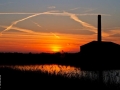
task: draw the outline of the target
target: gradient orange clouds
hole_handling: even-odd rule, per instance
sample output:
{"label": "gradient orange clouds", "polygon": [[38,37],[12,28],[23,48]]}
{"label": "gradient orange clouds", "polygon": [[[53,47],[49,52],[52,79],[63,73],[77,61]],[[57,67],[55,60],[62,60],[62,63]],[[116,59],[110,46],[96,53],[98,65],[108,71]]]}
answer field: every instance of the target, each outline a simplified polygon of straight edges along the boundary
{"label": "gradient orange clouds", "polygon": [[[61,12],[57,11],[45,11],[47,12],[35,13],[26,13],[0,13],[1,14],[30,14],[29,16],[19,19],[18,19],[9,25],[0,25],[0,26],[2,29],[0,39],[0,51],[3,52],[32,52],[36,53],[43,52],[61,52],[62,50],[66,52],[79,52],[80,50],[80,46],[93,40],[96,40],[97,26],[90,24],[82,20],[79,15],[84,15],[82,16],[91,15],[96,17],[96,23],[97,21],[97,16],[98,15],[94,16],[94,14],[85,14],[87,15],[82,14],[78,14],[70,13],[65,11]],[[103,30],[102,36],[103,34],[103,40],[112,41],[119,43],[118,37],[116,40],[116,37],[110,37],[111,35],[120,34],[120,30],[119,28],[117,29],[111,29],[111,31],[109,30],[108,32]],[[36,16],[39,16],[39,23],[36,22],[37,20]],[[34,18],[35,18],[33,22],[33,20],[30,20],[28,23],[26,20],[30,19]],[[21,26],[21,27],[16,26],[18,25]],[[23,22],[23,26],[22,24],[21,22]],[[60,22],[56,21],[59,20]],[[22,26],[23,27],[25,28],[21,28]],[[104,13],[103,17],[105,15]],[[26,26],[26,30],[25,27],[25,25]],[[83,31],[84,33],[84,34],[82,33]]]}
{"label": "gradient orange clouds", "polygon": [[[3,33],[5,34],[1,36],[0,41],[0,49],[1,51],[16,52],[38,52],[36,53],[43,52],[58,52],[64,50],[62,51],[69,52],[79,52],[79,46],[90,41],[96,37],[94,35],[94,37],[90,35],[86,37],[83,35],[79,36],[81,35],[64,34],[60,33],[54,33],[60,37],[61,38],[58,38],[50,33],[43,33],[37,32],[39,33],[34,34],[19,32],[5,32],[7,33]],[[90,39],[85,39],[88,38]]]}

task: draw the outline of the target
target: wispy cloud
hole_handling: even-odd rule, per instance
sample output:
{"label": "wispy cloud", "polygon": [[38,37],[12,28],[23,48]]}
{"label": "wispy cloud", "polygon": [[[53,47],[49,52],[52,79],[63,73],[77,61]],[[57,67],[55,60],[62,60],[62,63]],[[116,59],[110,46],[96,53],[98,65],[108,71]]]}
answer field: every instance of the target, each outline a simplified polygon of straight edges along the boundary
{"label": "wispy cloud", "polygon": [[[84,27],[88,29],[93,32],[97,33],[97,28],[85,22],[84,22],[77,17],[77,15],[71,13],[65,12],[63,12],[70,16],[70,18],[77,22],[78,22]],[[103,33],[104,36],[108,36],[108,34],[104,32]]]}
{"label": "wispy cloud", "polygon": [[[110,14],[106,14],[98,13],[85,13],[81,14],[76,14],[74,15],[81,16],[95,16],[99,14],[100,14],[104,16],[112,16]],[[35,14],[39,14],[40,13],[22,13],[17,12],[13,13],[0,13],[1,16],[2,14],[5,15],[20,15],[18,14],[23,15],[21,14],[26,15],[28,14],[29,15]],[[66,15],[62,12],[61,13],[58,11],[54,11],[58,13],[49,13],[47,14],[55,15],[68,16]],[[45,14],[46,13],[42,13],[40,14]]]}
{"label": "wispy cloud", "polygon": [[81,16],[95,16],[99,15],[106,16],[112,16],[110,14],[106,14],[98,13],[85,13],[83,14],[76,14],[74,15]]}
{"label": "wispy cloud", "polygon": [[[35,14],[31,13],[34,14],[27,17],[16,21],[11,24],[10,26],[6,27],[7,28],[0,33],[2,33],[6,31],[11,29],[13,26],[14,25],[15,25],[20,22],[25,21],[23,20],[29,19],[33,17],[35,17],[39,15],[44,15],[42,14],[47,15],[51,15],[64,16],[68,16],[75,21],[79,23],[84,27],[88,29],[86,30],[89,30],[93,32],[97,33],[97,28],[94,26],[79,19],[78,16],[92,15],[99,15],[97,14],[75,14],[63,11],[64,12],[54,11],[46,11],[48,12],[36,13]],[[32,14],[30,13],[0,13],[1,14]],[[104,32],[103,31],[103,36],[108,36],[108,34]],[[34,22],[37,26],[42,27],[40,25]],[[101,14],[104,15],[108,15],[106,14]]]}
{"label": "wispy cloud", "polygon": [[[15,27],[11,27],[11,29],[24,32],[34,34],[38,34],[38,33],[28,29],[26,29]],[[0,25],[0,27],[5,28],[9,27],[8,26]]]}
{"label": "wispy cloud", "polygon": [[81,7],[78,7],[70,9],[71,11],[80,9],[81,10],[85,13],[91,12],[97,9],[98,8],[89,8]]}
{"label": "wispy cloud", "polygon": [[96,10],[96,8],[86,8],[88,9],[83,12],[90,12]]}
{"label": "wispy cloud", "polygon": [[[52,32],[49,32],[57,38],[61,38],[59,36]],[[37,23],[32,21],[32,22],[38,26],[38,27],[42,28],[42,26]],[[45,30],[46,30],[46,29],[45,28]]]}
{"label": "wispy cloud", "polygon": [[[11,29],[22,32],[27,33],[30,35],[30,34],[34,35],[47,36],[51,36],[50,33],[55,36],[57,38],[61,38],[55,34],[51,32],[49,33],[41,32],[36,32],[32,30],[28,29],[21,28],[13,26]],[[9,26],[1,25],[0,26],[1,28],[5,28]],[[9,33],[10,33],[10,32],[9,31]],[[1,35],[2,37],[2,34]]]}
{"label": "wispy cloud", "polygon": [[120,37],[120,33],[115,33],[117,34],[113,34],[108,37]]}
{"label": "wispy cloud", "polygon": [[112,29],[107,32],[111,35],[108,37],[120,37],[120,28],[114,28],[116,29]]}
{"label": "wispy cloud", "polygon": [[59,39],[60,37],[54,33],[50,32],[51,34],[55,36],[55,37]]}
{"label": "wispy cloud", "polygon": [[87,28],[89,28],[93,31],[96,32],[97,28],[85,22],[84,22],[78,18],[75,14],[71,14],[70,17],[72,19],[78,22],[83,26]]}
{"label": "wispy cloud", "polygon": [[12,15],[19,14],[39,14],[37,13],[23,13],[15,12],[13,13],[0,13],[1,14],[9,14],[7,15],[14,14]]}
{"label": "wispy cloud", "polygon": [[80,8],[81,7],[78,7],[74,8],[69,10],[76,10]]}
{"label": "wispy cloud", "polygon": [[52,9],[57,8],[54,6],[51,6],[47,8]]}
{"label": "wispy cloud", "polygon": [[0,33],[4,33],[2,32],[9,30],[14,26],[12,25],[16,25],[16,24],[27,19],[29,19],[36,16],[43,14],[49,14],[51,12],[55,12],[53,11],[50,11],[46,12],[40,13],[32,15],[31,15],[25,18],[18,20],[14,22],[4,30]]}
{"label": "wispy cloud", "polygon": [[42,26],[37,23],[32,21],[34,24],[41,28]]}

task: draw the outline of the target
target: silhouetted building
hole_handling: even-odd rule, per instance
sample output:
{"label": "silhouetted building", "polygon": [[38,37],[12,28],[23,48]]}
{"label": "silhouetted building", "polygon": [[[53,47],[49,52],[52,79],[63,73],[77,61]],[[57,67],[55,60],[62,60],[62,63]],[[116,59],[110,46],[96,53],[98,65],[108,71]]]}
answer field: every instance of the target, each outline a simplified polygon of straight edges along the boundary
{"label": "silhouetted building", "polygon": [[98,42],[101,42],[101,15],[98,15]]}
{"label": "silhouetted building", "polygon": [[[110,65],[117,65],[118,61],[120,57],[120,45],[115,43],[111,42],[102,41],[101,36],[101,15],[98,15],[98,30],[97,41],[93,41],[86,44],[82,46],[80,46],[80,51],[82,58],[83,60],[84,58],[84,62],[87,63],[91,64],[91,66],[94,65],[97,67],[99,67],[98,63],[99,64],[103,65],[101,67],[103,66],[103,68],[107,68],[105,67],[109,68],[111,67],[112,69],[112,66]],[[118,66],[114,66],[116,67]]]}

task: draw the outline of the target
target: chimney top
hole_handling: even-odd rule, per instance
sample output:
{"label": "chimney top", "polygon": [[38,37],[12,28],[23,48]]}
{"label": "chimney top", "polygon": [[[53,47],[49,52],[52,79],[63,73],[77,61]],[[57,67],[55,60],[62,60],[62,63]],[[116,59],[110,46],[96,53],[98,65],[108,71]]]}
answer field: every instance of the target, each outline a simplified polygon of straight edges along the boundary
{"label": "chimney top", "polygon": [[101,39],[101,15],[98,15],[98,42],[99,42],[103,41]]}

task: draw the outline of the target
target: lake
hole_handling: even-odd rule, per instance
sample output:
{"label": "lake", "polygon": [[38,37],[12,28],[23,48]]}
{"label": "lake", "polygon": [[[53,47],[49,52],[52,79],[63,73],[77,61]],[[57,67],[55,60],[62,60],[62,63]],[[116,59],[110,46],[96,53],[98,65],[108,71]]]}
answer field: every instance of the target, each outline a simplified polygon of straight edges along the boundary
{"label": "lake", "polygon": [[[81,68],[71,66],[67,65],[69,66],[64,65],[50,64],[46,64],[42,65],[4,65],[0,66],[0,68],[9,68],[15,70],[25,71],[29,71],[36,72],[34,71],[41,72],[53,75],[60,75],[67,78],[85,78],[89,79],[93,81],[99,79],[99,71],[85,71],[81,70]],[[103,82],[105,83],[120,84],[120,70],[111,70],[107,71],[103,71]]]}

